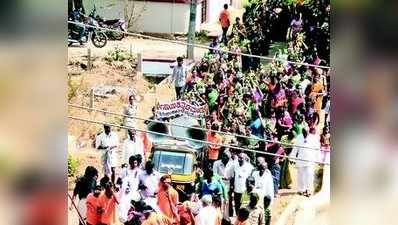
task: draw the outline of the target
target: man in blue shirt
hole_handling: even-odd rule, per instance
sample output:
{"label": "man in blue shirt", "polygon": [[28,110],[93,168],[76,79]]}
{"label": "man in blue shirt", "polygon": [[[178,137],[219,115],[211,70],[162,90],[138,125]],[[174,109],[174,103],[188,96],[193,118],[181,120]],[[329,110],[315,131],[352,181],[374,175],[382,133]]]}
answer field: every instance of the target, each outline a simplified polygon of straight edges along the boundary
{"label": "man in blue shirt", "polygon": [[200,197],[206,195],[217,196],[221,196],[222,192],[222,187],[220,183],[213,175],[213,171],[210,169],[205,169],[203,179],[201,182],[199,182],[197,190],[199,193],[199,195]]}

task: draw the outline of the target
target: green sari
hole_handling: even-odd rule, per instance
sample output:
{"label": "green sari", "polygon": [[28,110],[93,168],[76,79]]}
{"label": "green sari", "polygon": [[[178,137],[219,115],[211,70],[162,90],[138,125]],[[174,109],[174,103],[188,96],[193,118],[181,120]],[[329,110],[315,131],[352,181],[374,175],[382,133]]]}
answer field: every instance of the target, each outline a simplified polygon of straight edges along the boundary
{"label": "green sari", "polygon": [[[280,183],[280,188],[283,189],[290,189],[290,185],[292,184],[292,180],[289,167],[290,163],[289,164],[290,160],[288,158],[284,158],[281,164]],[[287,135],[285,135],[281,137],[281,142],[284,143],[290,144],[294,144],[295,140],[296,139],[290,140],[289,141]],[[291,152],[291,147],[289,146],[283,146],[287,155],[288,154]]]}

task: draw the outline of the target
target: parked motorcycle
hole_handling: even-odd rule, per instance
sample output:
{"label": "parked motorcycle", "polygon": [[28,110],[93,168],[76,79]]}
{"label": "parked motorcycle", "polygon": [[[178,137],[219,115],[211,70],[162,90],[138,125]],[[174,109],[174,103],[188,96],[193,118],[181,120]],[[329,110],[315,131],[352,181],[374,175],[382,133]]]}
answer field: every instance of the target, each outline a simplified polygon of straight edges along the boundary
{"label": "parked motorcycle", "polygon": [[114,40],[121,40],[128,35],[124,34],[126,33],[121,33],[123,32],[127,32],[127,22],[123,19],[118,19],[106,20],[97,15],[96,18],[96,19],[98,22],[100,27],[102,27],[107,28],[119,31],[120,31],[122,32],[111,31],[106,31],[106,35],[110,38]]}
{"label": "parked motorcycle", "polygon": [[[75,43],[81,43],[79,44],[87,43],[90,39],[93,44],[96,47],[100,48],[104,47],[107,43],[107,39],[108,39],[105,33],[101,30],[97,29],[93,27],[84,27],[74,24],[68,24],[68,46],[70,46]],[[84,23],[93,26],[99,26],[98,22],[96,21],[92,15],[94,13],[91,13],[89,17],[85,17],[85,19]]]}

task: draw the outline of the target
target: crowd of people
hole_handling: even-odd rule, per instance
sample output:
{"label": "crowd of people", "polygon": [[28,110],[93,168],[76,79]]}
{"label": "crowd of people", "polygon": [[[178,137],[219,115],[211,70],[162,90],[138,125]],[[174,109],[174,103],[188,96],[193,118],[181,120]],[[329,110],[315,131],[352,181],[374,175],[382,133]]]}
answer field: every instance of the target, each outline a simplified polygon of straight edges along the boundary
{"label": "crowd of people", "polygon": [[[292,188],[290,169],[293,164],[297,169],[297,193],[308,197],[314,193],[314,178],[317,165],[329,164],[330,144],[330,84],[329,69],[317,66],[322,62],[314,49],[310,59],[306,58],[300,61],[309,61],[310,65],[286,62],[294,58],[306,56],[298,54],[303,48],[308,48],[302,35],[308,32],[300,17],[295,16],[288,31],[289,41],[287,51],[278,53],[276,57],[286,61],[275,59],[261,66],[260,59],[241,55],[241,53],[251,53],[250,43],[243,43],[246,38],[246,29],[238,17],[232,26],[231,35],[227,37],[227,32],[230,26],[228,9],[226,5],[219,18],[223,29],[223,37],[214,39],[207,55],[188,72],[183,63],[183,59],[179,56],[169,83],[174,82],[177,99],[183,99],[196,104],[207,106],[208,110],[203,126],[208,129],[206,141],[213,143],[204,147],[204,160],[196,166],[196,179],[192,193],[185,193],[189,197],[183,201],[173,185],[170,174],[159,174],[149,157],[151,150],[151,144],[145,133],[138,133],[132,129],[127,131],[127,137],[123,142],[122,162],[119,162],[115,149],[120,147],[118,135],[108,125],[104,125],[104,131],[97,136],[95,148],[103,150],[104,176],[97,185],[98,171],[94,167],[88,166],[83,177],[77,180],[72,199],[79,198],[77,206],[82,217],[90,225],[109,225],[118,220],[127,225],[139,224],[150,225],[172,224],[187,225],[212,225],[231,224],[230,218],[235,216],[234,223],[238,225],[261,225],[270,224],[272,204],[279,195],[279,190]],[[134,102],[134,97],[130,97],[128,106],[124,109],[125,115],[134,115],[137,108]],[[125,126],[135,127],[135,121],[126,117]],[[154,107],[152,119],[156,119]],[[118,175],[115,170],[121,171]]]}
{"label": "crowd of people", "polygon": [[83,176],[78,178],[73,192],[72,203],[73,205],[77,196],[79,200],[76,207],[82,220],[89,225],[97,225],[114,224],[119,221],[126,225],[142,224],[147,225],[170,225],[174,224],[189,225],[212,225],[231,224],[230,218],[235,215],[236,219],[235,224],[253,224],[264,225],[270,223],[270,206],[274,197],[273,179],[264,157],[258,157],[256,167],[251,164],[246,154],[241,153],[229,155],[226,150],[222,155],[220,160],[215,161],[212,168],[196,168],[197,179],[194,192],[189,193],[189,199],[180,202],[179,192],[172,186],[172,180],[169,174],[162,175],[154,169],[154,165],[151,160],[144,160],[140,154],[129,156],[128,165],[123,165],[119,176],[116,182],[112,182],[111,176],[106,174],[97,182],[99,174],[98,170],[91,166],[87,167]]}

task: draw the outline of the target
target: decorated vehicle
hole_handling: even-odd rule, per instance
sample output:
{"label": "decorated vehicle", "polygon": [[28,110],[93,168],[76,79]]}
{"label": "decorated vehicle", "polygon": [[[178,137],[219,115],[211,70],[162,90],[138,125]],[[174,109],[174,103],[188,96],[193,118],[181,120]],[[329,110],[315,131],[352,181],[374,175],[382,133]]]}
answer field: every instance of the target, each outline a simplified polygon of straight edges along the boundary
{"label": "decorated vehicle", "polygon": [[172,178],[172,184],[174,188],[178,191],[180,200],[181,201],[189,199],[190,195],[194,192],[195,188],[195,183],[196,177],[195,166],[197,161],[197,157],[196,150],[182,144],[170,141],[172,142],[167,143],[157,144],[153,145],[153,150],[151,156],[151,158],[155,166],[155,169],[162,174],[170,174]]}
{"label": "decorated vehicle", "polygon": [[[176,124],[179,126],[173,125],[170,126],[165,123],[151,121],[147,126],[147,130],[151,132],[147,134],[149,139],[152,143],[152,149],[150,157],[154,164],[156,170],[162,174],[170,174],[172,178],[172,184],[179,194],[180,202],[189,199],[195,188],[196,172],[197,163],[203,156],[203,149],[205,146],[202,141],[206,141],[206,134],[203,130],[198,129],[200,126],[197,118],[186,115],[173,115],[173,119],[169,120],[171,124]],[[183,114],[185,113],[178,112],[178,114]]]}

